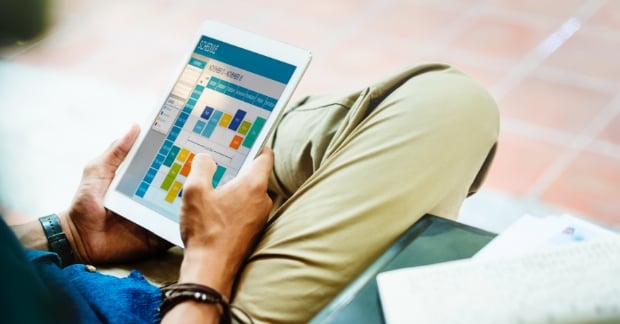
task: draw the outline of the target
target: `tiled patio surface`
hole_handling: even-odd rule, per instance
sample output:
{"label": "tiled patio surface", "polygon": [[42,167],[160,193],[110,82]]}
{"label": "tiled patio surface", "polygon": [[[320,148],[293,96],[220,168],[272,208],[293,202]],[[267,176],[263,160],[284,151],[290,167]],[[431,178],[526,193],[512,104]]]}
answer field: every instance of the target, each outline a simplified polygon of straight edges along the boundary
{"label": "tiled patio surface", "polygon": [[6,63],[57,72],[78,79],[103,81],[117,86],[127,92],[157,97],[169,81],[197,26],[205,18],[217,19],[311,49],[315,58],[296,94],[328,92],[359,88],[403,66],[426,60],[449,62],[479,79],[493,94],[500,106],[502,121],[499,151],[485,187],[524,202],[533,202],[585,216],[599,223],[620,229],[620,1],[610,0],[445,0],[299,1],[277,0],[253,1],[194,1],[120,0],[98,1],[60,0],[54,1],[53,23],[46,36],[37,42],[0,50],[0,58]]}

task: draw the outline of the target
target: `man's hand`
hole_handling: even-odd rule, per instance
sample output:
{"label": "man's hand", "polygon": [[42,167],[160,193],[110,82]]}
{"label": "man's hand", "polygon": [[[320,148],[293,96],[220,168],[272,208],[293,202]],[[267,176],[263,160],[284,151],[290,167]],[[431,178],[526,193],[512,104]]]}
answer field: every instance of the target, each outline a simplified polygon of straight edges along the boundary
{"label": "man's hand", "polygon": [[100,156],[94,160],[85,167],[79,187],[69,210],[59,214],[63,228],[74,251],[76,257],[76,261],[84,263],[99,263],[128,261],[133,260],[160,252],[170,247],[171,245],[148,231],[104,208],[103,203],[104,196],[118,168],[125,158],[136,139],[140,128],[135,124],[126,135],[114,143]]}
{"label": "man's hand", "polygon": [[[273,152],[266,147],[250,166],[225,185],[214,190],[211,184],[216,167],[214,162],[207,154],[197,154],[193,159],[191,171],[184,185],[180,218],[181,236],[185,246],[184,256],[180,271],[179,282],[199,284],[213,288],[229,299],[234,279],[265,224],[272,206],[272,202],[267,193],[268,178],[273,166]],[[162,323],[220,323],[220,309],[214,305],[187,302],[176,306],[163,316]]]}
{"label": "man's hand", "polygon": [[228,296],[234,279],[237,273],[264,226],[272,207],[272,202],[267,193],[268,179],[273,166],[273,151],[266,149],[245,169],[232,180],[223,186],[215,189],[211,185],[212,177],[216,169],[214,161],[207,154],[199,154],[194,157],[191,171],[184,185],[180,219],[181,236],[185,245],[185,251],[179,282],[191,282],[209,285]]}

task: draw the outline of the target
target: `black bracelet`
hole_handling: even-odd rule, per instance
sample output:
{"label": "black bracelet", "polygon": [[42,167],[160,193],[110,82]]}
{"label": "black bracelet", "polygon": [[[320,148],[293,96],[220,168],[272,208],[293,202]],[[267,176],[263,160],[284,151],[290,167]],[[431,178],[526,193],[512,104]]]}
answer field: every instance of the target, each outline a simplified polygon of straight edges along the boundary
{"label": "black bracelet", "polygon": [[[203,303],[219,305],[221,309],[220,316],[220,323],[232,323],[233,318],[239,322],[245,322],[254,323],[248,314],[238,307],[229,303],[228,299],[214,289],[203,285],[188,283],[176,283],[161,288],[162,294],[162,302],[158,310],[160,313],[161,319],[171,309],[181,303],[187,301],[194,301]],[[233,309],[243,314],[244,319],[233,313]]]}
{"label": "black bracelet", "polygon": [[61,260],[61,266],[64,267],[74,262],[74,254],[66,236],[62,229],[59,218],[56,214],[52,214],[39,218],[39,221],[47,238],[49,250],[58,254]]}

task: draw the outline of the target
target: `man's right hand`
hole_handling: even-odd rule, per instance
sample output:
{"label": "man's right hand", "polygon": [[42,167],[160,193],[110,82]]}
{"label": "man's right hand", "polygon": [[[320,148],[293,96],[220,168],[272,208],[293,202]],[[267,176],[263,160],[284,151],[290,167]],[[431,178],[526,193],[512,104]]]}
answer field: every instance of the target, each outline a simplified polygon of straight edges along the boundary
{"label": "man's right hand", "polygon": [[248,253],[265,224],[272,207],[272,202],[267,193],[268,179],[273,166],[273,152],[266,147],[250,166],[225,185],[216,189],[212,188],[212,178],[216,168],[214,161],[206,154],[197,154],[193,159],[190,173],[184,185],[180,218],[181,236],[185,246],[184,258],[180,274],[179,282],[187,282],[198,283],[212,287],[228,297],[235,277]]}

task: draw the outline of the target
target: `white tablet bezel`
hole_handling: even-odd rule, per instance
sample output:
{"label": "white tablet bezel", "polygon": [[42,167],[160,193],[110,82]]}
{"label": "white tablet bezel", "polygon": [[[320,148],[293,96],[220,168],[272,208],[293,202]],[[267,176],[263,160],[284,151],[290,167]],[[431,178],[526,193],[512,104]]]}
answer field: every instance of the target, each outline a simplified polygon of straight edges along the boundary
{"label": "white tablet bezel", "polygon": [[257,138],[246,160],[242,165],[241,170],[256,156],[273,130],[274,126],[279,120],[286,105],[311,60],[311,53],[304,49],[227,25],[213,20],[209,20],[202,23],[183,59],[164,95],[158,103],[149,119],[142,125],[141,132],[136,142],[130,151],[125,161],[118,171],[106,194],[104,201],[104,206],[109,209],[176,245],[183,247],[178,223],[155,211],[133,200],[124,194],[116,190],[128,167],[145,138],[153,123],[176,83],[179,76],[189,61],[201,37],[205,36],[296,66],[295,70],[289,81]]}

